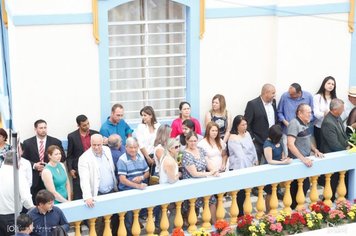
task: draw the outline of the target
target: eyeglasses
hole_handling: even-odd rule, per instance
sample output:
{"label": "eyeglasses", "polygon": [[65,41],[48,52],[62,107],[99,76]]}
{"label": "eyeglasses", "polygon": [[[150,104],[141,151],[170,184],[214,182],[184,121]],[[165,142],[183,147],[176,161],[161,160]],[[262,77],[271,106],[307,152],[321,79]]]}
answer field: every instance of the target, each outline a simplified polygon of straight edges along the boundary
{"label": "eyeglasses", "polygon": [[180,145],[178,145],[173,147],[176,149],[179,149],[180,147]]}

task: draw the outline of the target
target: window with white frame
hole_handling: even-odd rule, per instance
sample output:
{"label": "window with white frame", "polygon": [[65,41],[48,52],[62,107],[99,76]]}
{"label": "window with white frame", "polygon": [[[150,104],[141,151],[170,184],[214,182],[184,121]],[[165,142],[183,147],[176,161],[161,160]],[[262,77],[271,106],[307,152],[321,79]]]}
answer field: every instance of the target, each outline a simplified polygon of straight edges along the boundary
{"label": "window with white frame", "polygon": [[130,122],[138,122],[141,120],[139,112],[142,107],[149,105],[153,107],[158,119],[172,119],[178,115],[178,105],[186,96],[186,23],[185,6],[175,2],[167,0],[134,0],[134,1],[115,7],[108,12],[109,61],[110,77],[110,100],[111,104],[120,103],[125,107],[125,119]]}

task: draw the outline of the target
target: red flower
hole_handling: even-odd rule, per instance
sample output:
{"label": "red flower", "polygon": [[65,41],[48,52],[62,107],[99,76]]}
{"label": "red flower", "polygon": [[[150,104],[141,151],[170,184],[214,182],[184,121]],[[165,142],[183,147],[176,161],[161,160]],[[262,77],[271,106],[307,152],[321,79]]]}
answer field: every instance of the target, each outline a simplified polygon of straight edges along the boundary
{"label": "red flower", "polygon": [[217,220],[215,224],[214,223],[214,227],[218,230],[222,231],[224,229],[229,226],[229,223],[227,221],[223,220]]}
{"label": "red flower", "polygon": [[285,217],[285,219],[283,223],[284,227],[288,232],[289,234],[293,234],[301,232],[306,222],[302,214],[298,212],[293,212],[292,214]]}
{"label": "red flower", "polygon": [[175,228],[172,233],[172,236],[184,236],[184,231],[180,228]]}

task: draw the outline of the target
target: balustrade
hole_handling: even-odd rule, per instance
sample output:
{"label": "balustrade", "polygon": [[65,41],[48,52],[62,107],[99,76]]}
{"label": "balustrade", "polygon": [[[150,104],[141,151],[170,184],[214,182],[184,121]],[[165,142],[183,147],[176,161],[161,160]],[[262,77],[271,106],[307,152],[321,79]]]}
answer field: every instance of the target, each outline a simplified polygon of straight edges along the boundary
{"label": "balustrade", "polygon": [[[97,197],[94,209],[85,206],[83,201],[79,200],[58,205],[64,212],[68,220],[74,223],[76,236],[80,236],[80,225],[82,220],[88,219],[90,236],[95,235],[95,218],[103,216],[104,220],[104,236],[111,235],[110,224],[110,218],[112,214],[119,213],[119,224],[118,235],[123,236],[129,231],[134,235],[139,235],[143,232],[147,235],[154,235],[155,229],[153,210],[153,206],[161,206],[160,235],[169,235],[173,223],[175,227],[183,227],[184,220],[189,224],[186,230],[192,234],[200,226],[210,231],[212,217],[209,205],[210,196],[217,195],[216,219],[224,219],[227,211],[231,225],[235,225],[239,211],[243,210],[245,214],[255,214],[257,218],[261,218],[266,212],[263,187],[270,183],[272,187],[272,192],[269,204],[270,208],[269,214],[276,215],[280,209],[290,213],[292,201],[290,190],[292,180],[298,180],[298,189],[296,199],[297,205],[296,210],[302,210],[319,200],[323,200],[327,205],[331,206],[332,189],[331,188],[330,179],[333,173],[339,172],[340,176],[339,183],[337,187],[337,200],[344,200],[347,193],[350,200],[356,199],[355,183],[356,154],[345,152],[326,154],[326,158],[315,160],[310,169],[296,159],[292,164],[284,166],[277,166],[267,165],[222,173],[220,177],[213,177],[180,181],[172,185],[168,184],[151,186],[144,190],[134,190],[110,194]],[[318,176],[325,174],[325,186],[323,186],[323,199],[319,199],[317,184]],[[132,229],[126,229],[124,222],[125,213],[133,210],[133,220]],[[236,198],[238,191],[245,191],[246,198],[243,205],[243,209],[239,209]],[[141,208],[147,208],[147,220],[142,222],[145,228],[141,230],[139,214]],[[303,191],[303,180],[310,177],[311,187],[306,197]],[[258,185],[258,196],[255,200],[256,204],[254,209],[251,198],[251,189]],[[277,187],[279,183],[283,186],[284,192],[283,200],[279,201],[277,197]],[[204,200],[203,208],[196,212],[196,201],[201,196]],[[182,212],[182,201],[186,199],[190,207],[188,212]],[[349,185],[346,189],[345,178],[346,170],[348,170],[349,180]],[[227,204],[224,200],[224,193],[232,200]]]}

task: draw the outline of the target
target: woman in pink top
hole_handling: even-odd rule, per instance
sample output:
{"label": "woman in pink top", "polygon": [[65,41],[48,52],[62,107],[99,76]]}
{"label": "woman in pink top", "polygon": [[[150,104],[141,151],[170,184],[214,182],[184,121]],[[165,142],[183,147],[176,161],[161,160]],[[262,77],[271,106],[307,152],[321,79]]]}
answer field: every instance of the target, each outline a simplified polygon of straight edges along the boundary
{"label": "woman in pink top", "polygon": [[185,101],[183,102],[181,102],[179,106],[180,114],[179,118],[175,119],[172,123],[171,127],[172,129],[170,137],[175,138],[179,135],[183,133],[182,126],[183,121],[187,119],[188,119],[192,120],[195,125],[195,131],[196,133],[201,135],[201,128],[200,124],[198,120],[190,116],[191,112],[191,107],[189,103]]}

